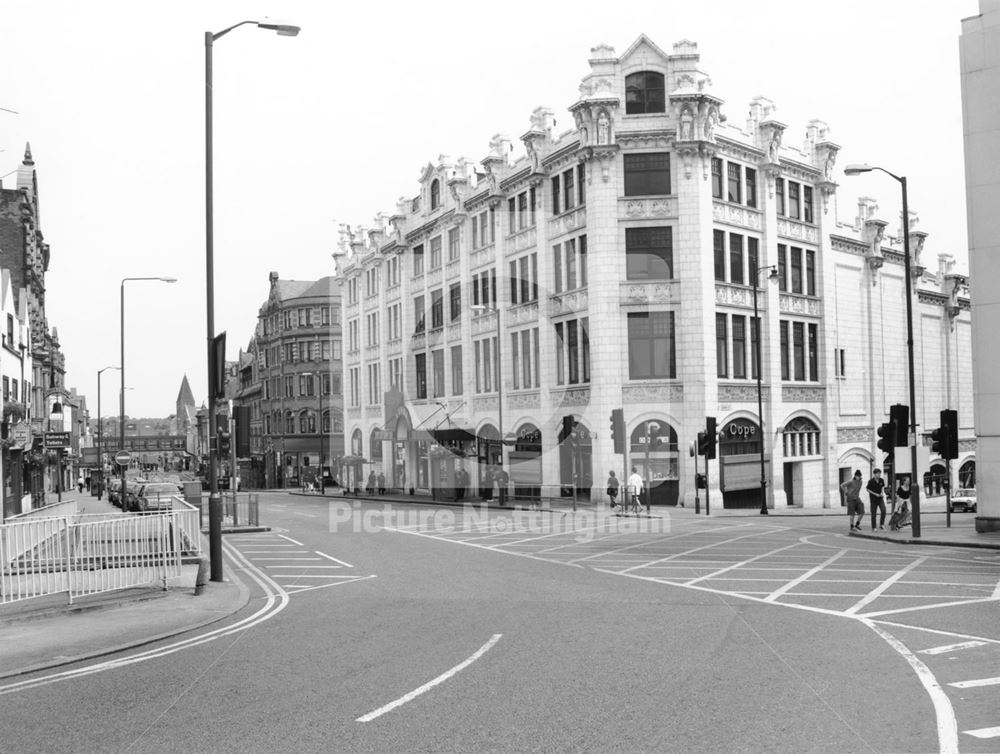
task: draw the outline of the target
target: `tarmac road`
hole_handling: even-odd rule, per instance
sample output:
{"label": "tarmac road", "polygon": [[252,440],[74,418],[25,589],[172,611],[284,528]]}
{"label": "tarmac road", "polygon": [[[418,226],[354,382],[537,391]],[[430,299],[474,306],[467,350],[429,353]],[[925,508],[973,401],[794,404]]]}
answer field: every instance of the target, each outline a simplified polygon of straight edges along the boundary
{"label": "tarmac road", "polygon": [[558,525],[494,510],[484,516],[452,511],[450,529],[425,506],[396,506],[426,518],[380,515],[381,506],[276,494],[264,496],[262,516],[274,530],[226,538],[236,557],[226,568],[250,589],[251,603],[225,626],[256,615],[233,634],[212,626],[154,646],[162,650],[132,663],[127,654],[66,667],[101,671],[5,693],[0,711],[6,749],[21,751],[539,751],[953,751],[994,751],[998,740],[967,734],[996,724],[996,685],[968,685],[995,675],[1000,637],[994,628],[1000,565],[996,553],[889,545],[842,535],[843,521],[722,520],[674,516],[647,532],[570,515]]}

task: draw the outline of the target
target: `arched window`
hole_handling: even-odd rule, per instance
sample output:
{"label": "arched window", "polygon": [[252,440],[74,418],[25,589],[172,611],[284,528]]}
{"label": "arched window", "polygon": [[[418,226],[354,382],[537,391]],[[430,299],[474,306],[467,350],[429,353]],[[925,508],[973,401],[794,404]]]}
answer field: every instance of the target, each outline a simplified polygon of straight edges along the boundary
{"label": "arched window", "polygon": [[301,434],[311,433],[315,433],[315,416],[309,410],[302,410],[299,415],[299,430]]}
{"label": "arched window", "polygon": [[626,90],[626,114],[661,113],[665,112],[665,90],[663,74],[652,71],[643,71],[628,75],[625,80]]}
{"label": "arched window", "polygon": [[812,421],[804,417],[795,417],[785,427],[783,433],[783,453],[784,457],[807,456],[820,455],[820,430]]}
{"label": "arched window", "polygon": [[322,415],[322,431],[325,435],[330,433],[330,410],[325,410]]}
{"label": "arched window", "polygon": [[438,208],[440,204],[440,183],[438,179],[432,181],[430,189],[430,200],[431,210],[434,210]]}
{"label": "arched window", "polygon": [[294,415],[291,411],[287,411],[285,415],[285,430],[286,434],[295,434],[295,428]]}
{"label": "arched window", "polygon": [[343,418],[342,412],[338,410],[333,410],[333,431],[337,433],[343,433],[344,429]]}

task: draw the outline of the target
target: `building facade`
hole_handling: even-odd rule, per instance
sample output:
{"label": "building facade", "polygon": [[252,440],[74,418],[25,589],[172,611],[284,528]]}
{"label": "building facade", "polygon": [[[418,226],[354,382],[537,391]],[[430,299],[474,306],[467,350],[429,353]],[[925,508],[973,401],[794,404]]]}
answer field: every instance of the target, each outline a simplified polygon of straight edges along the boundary
{"label": "building facade", "polygon": [[975,413],[977,441],[981,458],[982,483],[978,488],[977,531],[1000,531],[1000,352],[991,336],[1000,326],[1000,277],[996,266],[1000,251],[1000,231],[996,209],[1000,194],[1000,165],[995,158],[1000,146],[1000,134],[996,129],[995,115],[1000,87],[1000,61],[988,54],[1000,41],[1000,0],[979,0],[980,13],[962,21],[960,48],[970,272],[976,276],[972,286],[976,297],[973,306]]}
{"label": "building facade", "polygon": [[[345,437],[348,455],[361,463],[360,475],[382,473],[389,487],[445,495],[490,495],[499,469],[509,474],[509,491],[516,496],[600,498],[611,470],[622,478],[635,466],[646,481],[653,504],[694,504],[696,468],[691,449],[710,416],[716,421],[719,458],[708,465],[708,494],[727,507],[759,507],[763,475],[768,507],[840,505],[838,485],[843,477],[884,464],[874,435],[892,403],[907,403],[905,281],[901,232],[879,217],[875,200],[862,198],[851,222],[837,220],[837,146],[823,121],[808,122],[801,145],[792,144],[769,99],[755,98],[744,124],[729,123],[692,42],[679,42],[668,55],[643,35],[620,57],[609,45],[595,47],[571,112],[575,127],[557,135],[553,111],[540,107],[533,111],[521,158],[511,159],[512,140],[497,134],[482,161],[443,157],[423,168],[419,193],[368,227],[344,228],[337,260],[343,294]],[[952,473],[975,477],[968,283],[944,253],[933,270],[921,265],[926,238],[911,217],[920,431],[934,429],[941,407],[960,411],[962,453]],[[944,466],[923,452],[927,489],[939,492]],[[609,418],[620,407],[626,421],[617,454]]]}
{"label": "building facade", "polygon": [[257,420],[251,415],[251,427],[259,421],[259,435],[255,446],[261,455],[265,486],[270,487],[301,487],[312,484],[332,485],[340,476],[344,451],[341,376],[342,366],[340,293],[332,276],[313,281],[281,280],[276,272],[269,275],[269,296],[259,310],[257,327],[250,352],[256,355],[256,371],[259,393],[253,394],[253,383],[248,383],[241,396],[257,407]]}

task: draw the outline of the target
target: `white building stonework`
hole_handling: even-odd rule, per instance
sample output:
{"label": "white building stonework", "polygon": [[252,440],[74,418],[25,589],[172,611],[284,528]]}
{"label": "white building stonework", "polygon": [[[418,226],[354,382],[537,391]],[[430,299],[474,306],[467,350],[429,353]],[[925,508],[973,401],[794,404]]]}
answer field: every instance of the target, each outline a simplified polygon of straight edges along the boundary
{"label": "white building stonework", "polygon": [[[878,216],[875,200],[861,199],[857,218],[844,224],[836,219],[837,152],[825,123],[811,120],[798,147],[766,98],[752,100],[745,124],[730,123],[691,42],[679,41],[668,55],[643,35],[622,56],[606,45],[595,47],[571,113],[575,127],[558,133],[553,110],[536,108],[515,159],[512,139],[497,134],[482,161],[442,156],[423,168],[418,196],[399,200],[392,215],[379,215],[372,227],[344,227],[337,262],[343,300],[345,440],[347,452],[387,479],[385,486],[447,498],[489,496],[501,466],[512,496],[603,499],[609,470],[624,480],[634,465],[646,480],[653,505],[695,504],[695,459],[688,453],[710,416],[717,421],[718,458],[709,462],[708,490],[713,506],[760,507],[762,439],[767,506],[839,507],[838,483],[845,475],[883,465],[874,429],[887,420],[889,404],[908,402],[902,235]],[[932,271],[920,265],[925,241],[913,217],[914,325],[921,435],[936,427],[940,408],[959,409],[963,453],[952,473],[974,477],[968,281],[953,274],[951,258],[943,253]],[[615,452],[609,417],[619,407],[625,418],[624,456]],[[759,413],[755,279],[761,338]],[[933,475],[926,480],[933,494],[942,486]]]}
{"label": "white building stonework", "polygon": [[976,440],[982,456],[982,482],[978,492],[977,531],[1000,531],[1000,383],[1000,349],[996,348],[995,334],[1000,326],[1000,266],[1000,217],[996,210],[1000,196],[1000,166],[996,159],[1000,144],[995,115],[1000,87],[1000,62],[991,52],[1000,41],[1000,0],[979,0],[980,14],[963,20],[960,48],[970,272],[974,275],[975,303],[973,307],[974,331],[975,420]]}

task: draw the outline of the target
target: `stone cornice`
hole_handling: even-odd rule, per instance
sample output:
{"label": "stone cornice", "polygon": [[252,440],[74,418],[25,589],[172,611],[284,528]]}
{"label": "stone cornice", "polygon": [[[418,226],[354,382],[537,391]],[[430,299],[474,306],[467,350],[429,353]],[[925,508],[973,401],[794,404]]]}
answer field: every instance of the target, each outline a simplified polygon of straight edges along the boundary
{"label": "stone cornice", "polygon": [[438,229],[438,226],[443,226],[447,221],[453,217],[455,213],[455,209],[450,209],[432,220],[405,234],[405,238],[408,244],[412,244],[413,242],[431,235]]}
{"label": "stone cornice", "polygon": [[511,175],[506,178],[499,183],[499,189],[501,194],[505,194],[515,189],[518,184],[524,181],[534,174],[529,166],[526,167]]}
{"label": "stone cornice", "polygon": [[733,140],[717,134],[716,139],[716,154],[732,157],[736,158],[751,164],[759,163],[764,157],[764,151],[756,147]]}
{"label": "stone cornice", "polygon": [[617,131],[615,140],[620,147],[632,149],[655,148],[669,148],[675,140],[674,133],[665,129],[654,129],[639,131]]}
{"label": "stone cornice", "polygon": [[580,145],[579,138],[563,146],[558,149],[554,150],[541,161],[542,166],[547,172],[551,172],[567,162],[575,161],[575,154]]}

